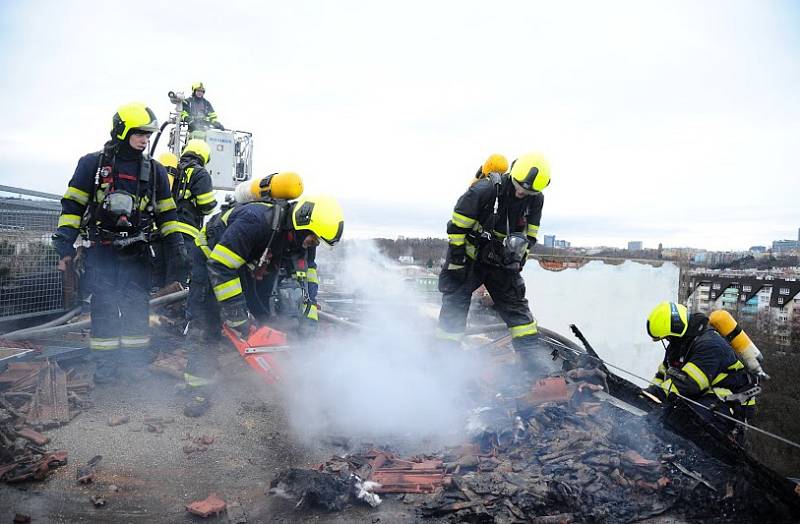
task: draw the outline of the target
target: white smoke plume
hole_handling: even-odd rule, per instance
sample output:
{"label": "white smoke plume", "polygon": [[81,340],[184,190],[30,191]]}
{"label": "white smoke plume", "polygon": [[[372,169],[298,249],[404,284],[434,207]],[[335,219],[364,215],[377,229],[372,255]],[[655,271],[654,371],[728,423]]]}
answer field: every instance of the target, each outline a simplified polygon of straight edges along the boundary
{"label": "white smoke plume", "polygon": [[[359,438],[401,437],[407,440],[456,438],[463,426],[467,406],[465,400],[468,385],[480,372],[480,364],[475,355],[435,347],[433,338],[434,322],[419,315],[415,308],[426,300],[402,280],[401,268],[382,255],[372,241],[348,244],[336,276],[337,290],[353,292],[367,304],[362,317],[354,320],[369,327],[368,331],[339,332],[341,336],[320,338],[316,346],[308,349],[295,362],[285,393],[289,415],[296,432],[310,440],[329,435]],[[319,272],[324,276],[325,266],[321,261]]]}

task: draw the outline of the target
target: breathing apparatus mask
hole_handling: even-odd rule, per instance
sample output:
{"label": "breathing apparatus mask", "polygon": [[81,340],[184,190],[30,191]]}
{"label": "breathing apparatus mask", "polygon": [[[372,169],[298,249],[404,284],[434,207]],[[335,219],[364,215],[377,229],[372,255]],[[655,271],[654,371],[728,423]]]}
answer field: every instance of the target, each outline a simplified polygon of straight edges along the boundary
{"label": "breathing apparatus mask", "polygon": [[523,233],[510,233],[503,241],[503,265],[508,269],[520,271],[527,256],[528,242]]}
{"label": "breathing apparatus mask", "polygon": [[117,229],[129,229],[134,226],[130,220],[135,208],[135,199],[130,193],[123,191],[114,191],[106,194],[102,202],[101,207],[105,219]]}

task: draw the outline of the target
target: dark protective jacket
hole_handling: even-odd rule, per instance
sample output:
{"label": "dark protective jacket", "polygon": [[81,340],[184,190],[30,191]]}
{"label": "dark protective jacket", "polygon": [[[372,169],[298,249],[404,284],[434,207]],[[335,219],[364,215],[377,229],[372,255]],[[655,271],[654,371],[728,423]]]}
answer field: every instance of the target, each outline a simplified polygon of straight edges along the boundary
{"label": "dark protective jacket", "polygon": [[[101,151],[88,154],[81,158],[61,200],[62,209],[57,230],[53,238],[55,247],[61,257],[74,254],[74,243],[82,228],[89,239],[95,241],[110,238],[118,228],[102,213],[101,204],[106,194],[115,191],[124,191],[135,196],[137,212],[130,218],[136,229],[124,232],[129,236],[134,235],[144,229],[150,231],[154,221],[167,245],[182,244],[181,236],[172,234],[178,232],[176,206],[172,197],[165,168],[156,161],[152,161],[152,168],[149,175],[150,181],[145,183],[140,180],[144,159],[140,157],[136,159],[122,159],[113,155],[113,151],[109,148],[105,154]],[[85,216],[87,208],[93,210],[93,216]],[[95,179],[100,167],[98,184],[95,188]]]}
{"label": "dark protective jacket", "polygon": [[479,234],[486,232],[495,242],[500,242],[508,234],[507,223],[512,233],[523,232],[530,242],[535,242],[538,234],[544,199],[543,193],[539,193],[520,199],[516,198],[510,176],[506,174],[488,177],[477,181],[459,198],[447,227],[449,242],[450,262],[462,264],[466,256],[475,260],[477,253],[477,241]]}
{"label": "dark protective jacket", "polygon": [[682,337],[671,337],[664,358],[652,382],[661,387],[666,394],[677,393],[690,398],[696,398],[706,395],[714,395],[723,400],[728,396],[748,388],[751,383],[744,366],[738,359],[732,347],[721,335],[707,325],[709,319],[704,315],[696,313],[690,316],[686,334]]}
{"label": "dark protective jacket", "polygon": [[178,167],[178,175],[173,183],[172,194],[177,206],[178,219],[180,232],[196,238],[199,229],[203,224],[204,216],[211,214],[216,207],[217,203],[213,189],[211,176],[203,165],[202,161],[193,154],[186,154],[181,157]]}
{"label": "dark protective jacket", "polygon": [[194,95],[183,100],[181,115],[181,121],[191,122],[197,120],[202,121],[204,120],[213,123],[217,121],[217,115],[211,103],[205,98],[199,98]]}

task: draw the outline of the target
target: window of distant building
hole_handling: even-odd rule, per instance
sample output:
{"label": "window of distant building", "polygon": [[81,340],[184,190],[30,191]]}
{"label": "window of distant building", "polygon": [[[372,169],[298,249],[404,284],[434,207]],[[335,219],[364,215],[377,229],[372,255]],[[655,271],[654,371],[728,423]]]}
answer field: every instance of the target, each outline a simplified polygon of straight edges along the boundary
{"label": "window of distant building", "polygon": [[790,292],[789,288],[780,288],[779,291],[780,294],[784,295],[788,295]]}
{"label": "window of distant building", "polygon": [[784,302],[784,298],[782,297],[778,297],[777,302],[777,303],[782,305]]}
{"label": "window of distant building", "polygon": [[721,284],[717,283],[714,283],[712,287],[714,288],[712,289],[719,290],[721,288]]}
{"label": "window of distant building", "polygon": [[752,287],[748,285],[744,285],[743,287],[742,285],[742,291],[745,292],[750,292],[752,291]]}

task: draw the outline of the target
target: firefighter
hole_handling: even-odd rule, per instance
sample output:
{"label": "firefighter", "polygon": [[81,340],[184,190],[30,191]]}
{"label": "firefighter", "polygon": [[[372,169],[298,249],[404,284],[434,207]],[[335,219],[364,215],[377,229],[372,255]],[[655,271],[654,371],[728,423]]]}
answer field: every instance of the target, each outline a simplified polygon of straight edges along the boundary
{"label": "firefighter", "polygon": [[[243,291],[242,279],[247,277],[247,271],[251,266],[256,273],[273,263],[273,253],[277,255],[276,264],[290,241],[307,250],[315,247],[322,241],[331,246],[341,240],[344,224],[341,208],[335,200],[329,197],[304,197],[292,203],[278,200],[248,202],[216,215],[200,230],[196,242],[200,250],[193,260],[189,299],[192,314],[187,341],[189,360],[185,376],[185,382],[193,396],[184,407],[184,413],[189,416],[200,416],[208,409],[216,364],[214,356],[200,349],[205,345],[196,340],[212,340],[220,335],[221,321],[246,339],[250,331],[250,316]],[[308,313],[316,317],[316,305],[308,304]]]}
{"label": "firefighter", "polygon": [[[682,395],[714,410],[718,410],[739,420],[745,421],[755,413],[755,396],[761,389],[754,386],[757,380],[748,374],[747,370],[728,341],[709,325],[709,318],[700,312],[689,315],[685,305],[670,302],[662,302],[655,307],[648,317],[646,327],[648,335],[655,341],[667,341],[664,358],[646,391],[663,401],[676,398],[675,393]],[[740,433],[733,423],[722,418],[714,416],[709,410],[695,409],[696,413],[725,432]]]}
{"label": "firefighter", "polygon": [[[195,244],[195,240],[206,216],[212,213],[217,205],[211,177],[205,167],[210,159],[210,148],[205,141],[198,139],[190,139],[184,149],[178,164],[176,177],[172,187],[172,194],[177,207],[179,231],[182,235],[191,261],[194,257],[194,251],[199,249]],[[169,280],[187,283],[190,269],[186,266],[174,266],[170,264],[172,278]]]}
{"label": "firefighter", "polygon": [[54,246],[60,257],[59,268],[63,267],[75,254],[74,244],[80,232],[89,245],[87,252],[87,279],[91,287],[91,327],[90,348],[98,361],[98,379],[114,379],[120,362],[146,363],[150,337],[149,331],[150,243],[154,227],[158,228],[166,250],[173,260],[183,261],[186,255],[177,220],[176,205],[171,195],[165,168],[145,154],[150,135],[158,129],[158,123],[151,109],[141,103],[132,103],[120,107],[112,119],[111,139],[102,150],[82,157],[61,201],[62,210],[53,239]]}
{"label": "firefighter", "polygon": [[182,109],[180,117],[181,121],[188,122],[190,133],[196,131],[205,131],[208,127],[212,127],[223,130],[224,128],[217,118],[217,115],[211,103],[204,97],[205,93],[204,83],[200,82],[195,82],[191,87],[192,93],[191,97],[184,99],[182,105]]}
{"label": "firefighter", "polygon": [[509,173],[501,174],[496,171],[489,171],[487,176],[479,179],[459,198],[447,227],[449,242],[446,259],[439,277],[439,289],[443,294],[437,333],[439,339],[459,344],[465,329],[472,292],[483,283],[493,300],[497,311],[510,329],[513,346],[524,364],[531,372],[539,372],[546,363],[544,350],[538,348],[538,328],[526,299],[525,284],[520,273],[527,257],[528,251],[536,244],[544,198],[542,191],[550,184],[550,168],[544,157],[538,153],[531,153],[514,160]]}

